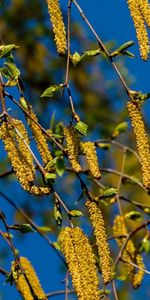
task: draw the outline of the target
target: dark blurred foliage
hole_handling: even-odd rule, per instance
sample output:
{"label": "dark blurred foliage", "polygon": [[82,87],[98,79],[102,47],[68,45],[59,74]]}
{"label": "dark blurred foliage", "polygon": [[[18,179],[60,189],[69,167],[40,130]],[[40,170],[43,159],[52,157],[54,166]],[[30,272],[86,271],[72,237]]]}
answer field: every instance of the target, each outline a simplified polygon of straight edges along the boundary
{"label": "dark blurred foliage", "polygon": [[[13,43],[21,47],[15,53],[16,64],[20,69],[26,97],[29,101],[33,105],[42,125],[48,129],[53,112],[55,112],[56,118],[56,122],[64,122],[65,126],[69,124],[71,117],[71,112],[67,92],[57,98],[58,99],[44,100],[39,97],[45,89],[53,84],[58,84],[64,82],[65,78],[66,58],[57,56],[47,10],[46,1],[34,0],[14,0],[12,1],[1,1],[0,12],[0,22],[1,42],[7,44]],[[101,56],[88,59],[77,66],[70,65],[70,83],[76,110],[80,116],[82,121],[88,125],[88,135],[87,139],[95,140],[103,138],[109,138],[117,124],[127,120],[127,115],[125,104],[127,99],[123,88],[111,67]],[[13,190],[13,196],[16,189],[20,200],[20,205],[28,214],[32,218],[37,221],[40,225],[49,226],[52,232],[52,236],[58,232],[53,215],[53,205],[46,196],[42,199],[26,195],[15,181],[14,174],[9,177],[1,180],[3,188],[3,192]],[[56,188],[68,204],[70,208],[74,209],[74,204],[78,199],[80,195],[80,184],[75,180],[75,176],[69,173],[56,181]],[[87,31],[84,29],[72,17],[71,33],[71,50],[72,54],[76,51],[82,53],[88,50],[97,48],[98,46],[94,41],[87,37]],[[101,166],[118,170],[121,169],[123,150],[116,146],[111,146],[110,150],[98,150]],[[121,193],[135,201],[147,203],[149,198],[140,188],[128,182],[124,179],[121,189]],[[125,173],[135,177],[140,178],[139,166],[135,157],[132,153],[128,152],[125,167]],[[112,234],[111,229],[114,216],[118,211],[115,205],[108,206],[107,203],[103,203],[102,207],[107,226],[108,235]],[[104,173],[102,179],[101,183],[108,187],[109,186],[117,187],[118,183],[118,175]],[[128,146],[135,147],[135,143],[132,136],[129,131],[119,136],[118,141]],[[133,299],[132,294],[130,297],[130,285],[120,284],[120,299]],[[121,72],[125,77],[128,83],[133,79],[128,73],[123,59],[119,59],[118,62]],[[82,200],[77,204],[77,209],[81,209],[85,215],[81,222],[85,229],[89,230],[88,222]],[[98,195],[101,189],[87,178],[86,183],[94,195]],[[11,222],[18,223],[22,223],[25,219],[16,211]],[[124,201],[123,206],[125,213],[135,208]],[[2,171],[7,171],[6,159],[0,162]],[[108,42],[106,46],[110,49],[115,49],[116,42]],[[6,256],[5,250],[1,249],[2,258]],[[18,114],[17,109],[13,105],[14,110],[13,114]],[[1,147],[1,157],[5,159],[5,156]],[[64,11],[65,23],[67,20],[66,11]],[[112,242],[112,250],[115,256],[115,249]],[[134,229],[135,223],[131,222],[130,226]],[[142,237],[138,234],[136,242]],[[14,92],[13,96],[17,97],[17,93]],[[7,107],[12,107],[10,102]],[[11,88],[9,88],[9,93],[11,93]],[[18,239],[23,237],[18,235]]]}

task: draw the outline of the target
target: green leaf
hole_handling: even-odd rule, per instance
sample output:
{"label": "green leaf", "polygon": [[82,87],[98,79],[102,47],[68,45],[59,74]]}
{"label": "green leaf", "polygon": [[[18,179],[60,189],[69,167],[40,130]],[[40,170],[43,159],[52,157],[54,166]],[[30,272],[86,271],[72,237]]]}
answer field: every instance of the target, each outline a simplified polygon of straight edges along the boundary
{"label": "green leaf", "polygon": [[74,65],[75,66],[82,60],[82,56],[79,56],[81,55],[77,52],[76,52],[72,55],[70,55],[70,58],[72,62]]}
{"label": "green leaf", "polygon": [[127,56],[133,58],[135,57],[133,53],[129,51],[126,51],[122,52],[122,54]]}
{"label": "green leaf", "polygon": [[16,44],[11,44],[9,45],[1,45],[0,48],[0,58],[2,58],[6,57],[10,54],[12,50],[15,50],[19,48],[19,46],[14,45]]}
{"label": "green leaf", "polygon": [[150,215],[150,208],[144,208],[144,212]]}
{"label": "green leaf", "polygon": [[139,251],[140,253],[144,251],[145,252],[149,254],[150,252],[150,241],[148,237],[146,235],[141,243],[140,242]]}
{"label": "green leaf", "polygon": [[[57,159],[57,157],[53,159],[46,164],[45,169],[45,170],[49,170],[53,167],[55,166]],[[50,173],[47,173],[46,176],[50,176],[48,174]]]}
{"label": "green leaf", "polygon": [[83,216],[83,213],[81,211],[77,210],[72,210],[68,213],[73,217],[78,217]]}
{"label": "green leaf", "polygon": [[140,212],[135,211],[131,211],[125,214],[125,218],[128,219],[135,221],[138,221],[142,219],[143,218]]}
{"label": "green leaf", "polygon": [[119,134],[125,132],[126,131],[128,127],[128,123],[126,122],[120,122],[122,123],[118,124],[114,130],[113,135],[112,133],[112,138],[116,138]]}
{"label": "green leaf", "polygon": [[88,127],[87,124],[86,124],[81,121],[77,122],[77,124],[75,125],[75,129],[80,133],[83,135],[87,135],[87,131]]}
{"label": "green leaf", "polygon": [[24,109],[28,110],[28,103],[27,103],[25,98],[24,97],[20,97],[19,101],[21,105]]}
{"label": "green leaf", "polygon": [[110,56],[113,57],[119,56],[122,55],[126,55],[130,57],[134,57],[134,56],[131,52],[127,51],[126,50],[133,45],[134,45],[134,41],[129,41],[123,44],[112,52]]}
{"label": "green leaf", "polygon": [[58,176],[62,177],[64,173],[65,168],[64,159],[62,157],[58,157],[56,162],[55,169],[56,167],[56,171],[58,175]]}
{"label": "green leaf", "polygon": [[26,234],[24,233],[35,232],[35,229],[34,231],[30,224],[21,224],[19,230],[20,232]]}
{"label": "green leaf", "polygon": [[129,41],[125,43],[120,46],[117,50],[121,52],[127,49],[135,44],[134,41]]}
{"label": "green leaf", "polygon": [[56,250],[61,251],[61,247],[59,241],[55,242],[53,242],[53,246],[54,246]]}
{"label": "green leaf", "polygon": [[54,208],[54,216],[57,226],[60,227],[62,223],[62,214],[60,204],[57,199],[55,199]]}
{"label": "green leaf", "polygon": [[47,233],[52,232],[52,229],[50,227],[44,226],[39,226],[37,227],[39,231],[43,233]]}
{"label": "green leaf", "polygon": [[5,62],[5,64],[7,68],[9,75],[9,79],[7,83],[6,82],[6,86],[13,86],[17,84],[18,82],[18,78],[20,75],[20,71],[16,66],[15,64],[11,63]]}
{"label": "green leaf", "polygon": [[102,194],[101,196],[100,194],[100,198],[104,198],[111,197],[117,194],[118,194],[118,190],[114,188],[109,188],[105,190]]}
{"label": "green leaf", "polygon": [[41,94],[41,98],[46,97],[51,98],[55,97],[55,94],[61,90],[64,86],[65,85],[61,84],[59,85],[52,85],[44,91],[42,95]]}
{"label": "green leaf", "polygon": [[111,147],[112,146],[108,143],[98,143],[98,147],[104,150],[109,150]]}
{"label": "green leaf", "polygon": [[94,50],[85,51],[83,55],[84,59],[86,57],[91,57],[96,56],[102,53],[102,50],[99,48]]}
{"label": "green leaf", "polygon": [[57,178],[56,174],[54,173],[48,173],[48,171],[45,175],[45,181],[48,182],[49,180],[53,180]]}

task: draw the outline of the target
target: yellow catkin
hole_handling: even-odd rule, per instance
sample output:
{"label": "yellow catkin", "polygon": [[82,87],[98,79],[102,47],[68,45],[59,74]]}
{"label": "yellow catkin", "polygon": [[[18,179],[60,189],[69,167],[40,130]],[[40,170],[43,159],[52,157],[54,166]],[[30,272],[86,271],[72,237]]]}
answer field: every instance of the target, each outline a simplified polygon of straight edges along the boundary
{"label": "yellow catkin", "polygon": [[96,238],[96,244],[98,248],[98,252],[100,260],[100,264],[103,280],[105,284],[106,284],[111,281],[111,263],[109,246],[107,242],[107,239],[105,230],[105,226],[102,213],[100,209],[96,203],[95,202],[87,201],[86,204],[87,207],[89,212],[90,219],[94,229],[94,234]]}
{"label": "yellow catkin", "polygon": [[138,0],[139,5],[140,9],[141,12],[144,18],[146,23],[147,23],[148,27],[150,27],[150,4],[148,0]]}
{"label": "yellow catkin", "polygon": [[150,187],[150,151],[148,139],[145,128],[143,119],[141,113],[140,109],[138,106],[138,104],[132,102],[128,102],[127,105],[128,110],[132,125],[134,134],[135,135],[137,147],[140,158],[142,171],[143,183],[145,187],[149,189]]}
{"label": "yellow catkin", "polygon": [[65,54],[67,47],[66,33],[65,26],[63,20],[62,14],[60,9],[59,0],[47,0],[49,15],[50,13],[50,18],[52,23],[54,35],[54,37],[57,49],[58,54],[61,55]]}
{"label": "yellow catkin", "polygon": [[[145,271],[138,269],[134,275],[133,274],[132,280],[132,284],[134,288],[138,288],[141,284],[144,276],[144,272]],[[137,266],[143,269],[145,268],[142,257],[140,256],[142,255],[137,254],[136,257],[135,264],[136,262]]]}
{"label": "yellow catkin", "polygon": [[[141,284],[144,274],[145,273],[141,270],[139,269],[135,274],[135,270],[136,270],[133,265],[130,264],[130,262],[135,263],[140,267],[144,269],[144,265],[143,260],[141,255],[136,252],[136,249],[131,239],[130,239],[127,244],[125,249],[124,250],[122,255],[122,259],[127,262],[126,267],[128,276],[130,276],[131,280],[131,282],[134,288],[138,288]],[[113,230],[114,235],[115,237],[119,236],[127,236],[128,232],[125,224],[124,217],[119,215],[117,215],[114,221]],[[121,248],[124,243],[126,238],[124,237],[121,238],[117,237],[116,240],[118,244],[119,247]]]}
{"label": "yellow catkin", "polygon": [[79,145],[80,143],[78,135],[76,131],[73,127],[68,127],[64,128],[64,135],[66,139],[67,147],[67,149],[68,157],[73,169],[75,172],[79,172],[81,169],[81,167],[79,163]]}
{"label": "yellow catkin", "polygon": [[86,237],[81,229],[77,227],[73,228],[66,227],[59,235],[59,240],[61,244],[62,251],[66,259],[70,274],[71,274],[72,278],[73,285],[75,289],[77,296],[79,300],[99,300],[99,291],[98,289],[99,285],[94,255],[92,251],[92,248],[87,237]]}
{"label": "yellow catkin", "polygon": [[139,0],[127,0],[127,1],[131,16],[133,20],[134,25],[136,30],[136,33],[140,49],[140,53],[143,60],[147,60],[149,55],[150,48],[149,47],[149,39],[147,31],[145,24],[143,15],[142,15],[138,1]]}
{"label": "yellow catkin", "polygon": [[88,165],[91,173],[94,178],[99,179],[101,176],[100,170],[99,168],[98,159],[95,146],[93,142],[81,142],[80,145],[81,145],[81,149],[83,153],[84,154],[85,154]]}
{"label": "yellow catkin", "polygon": [[[11,267],[13,277],[17,288],[24,300],[34,300],[35,298],[39,300],[47,300],[47,298],[42,288],[38,278],[33,267],[28,259],[24,257],[20,257],[20,263],[23,270],[24,274],[22,272],[19,266],[14,262],[12,264],[12,269]],[[26,275],[26,279],[25,277]]]}
{"label": "yellow catkin", "polygon": [[30,193],[36,196],[50,195],[49,194],[51,193],[51,189],[49,187],[45,187],[33,185],[32,187],[31,185],[30,192]]}
{"label": "yellow catkin", "polygon": [[[24,148],[21,141],[15,132],[14,127],[13,129],[12,125],[7,122],[3,122],[0,128],[1,136],[1,138],[5,146],[5,150],[7,151],[8,157],[10,161],[14,171],[16,174],[17,178],[21,185],[25,190],[29,191],[30,189],[31,184],[34,179],[34,168],[32,158],[28,150]],[[26,139],[26,135],[25,137],[23,132],[21,127],[19,121],[15,120],[13,120],[14,124],[14,125],[17,126],[18,131],[20,127],[21,131],[21,132],[25,139]],[[22,148],[25,152],[26,153],[22,153]],[[18,145],[17,143],[18,140]]]}
{"label": "yellow catkin", "polygon": [[[29,106],[28,111],[30,117],[27,116],[27,121],[32,131],[33,136],[36,142],[38,150],[40,154],[45,165],[53,159],[51,154],[45,137],[41,129],[34,121],[38,122],[38,120],[34,112],[33,111],[31,106]],[[32,119],[29,118],[31,117]]]}
{"label": "yellow catkin", "polygon": [[[23,164],[26,169],[26,172],[28,172],[28,181],[31,182],[34,180],[35,174],[35,168],[33,160],[33,158],[30,151],[29,150],[26,145],[27,143],[28,147],[30,144],[28,134],[26,129],[22,121],[16,119],[12,119],[13,123],[13,126],[18,130],[21,135],[21,138],[16,132],[16,138],[18,145],[18,147],[20,154],[21,159]],[[26,144],[24,143],[25,140]]]}

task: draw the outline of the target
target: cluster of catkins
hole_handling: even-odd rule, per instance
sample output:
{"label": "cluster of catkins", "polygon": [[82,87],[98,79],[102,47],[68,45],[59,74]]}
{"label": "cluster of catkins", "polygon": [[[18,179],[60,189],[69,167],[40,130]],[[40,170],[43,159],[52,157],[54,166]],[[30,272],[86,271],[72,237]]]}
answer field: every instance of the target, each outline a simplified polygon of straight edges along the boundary
{"label": "cluster of catkins", "polygon": [[[7,152],[9,160],[18,180],[20,183],[23,189],[32,194],[37,195],[48,195],[51,191],[48,186],[38,186],[34,184],[35,177],[36,173],[36,169],[34,164],[33,153],[30,147],[30,143],[27,130],[24,125],[22,121],[11,117],[5,119],[2,123],[0,127],[0,138],[4,144],[6,152]],[[28,110],[27,122],[32,132],[33,136],[36,142],[37,148],[40,154],[44,164],[45,165],[53,159],[51,154],[45,137],[41,129],[37,123],[38,121],[36,116],[31,107],[29,105]]]}
{"label": "cluster of catkins", "polygon": [[[72,278],[72,282],[78,298],[80,300],[98,300],[100,296],[99,285],[99,280],[97,272],[96,263],[95,257],[92,250],[92,247],[87,237],[83,232],[81,228],[77,227],[73,228],[67,227],[62,230],[59,236],[59,240],[61,247],[63,253],[66,259],[67,265]],[[111,263],[110,252],[105,230],[105,226],[103,218],[102,213],[97,203],[89,200],[85,203],[88,209],[90,219],[93,227],[94,233],[96,240],[96,244],[98,252],[100,264],[99,267],[101,271],[104,284],[109,283],[112,279],[112,268]]]}
{"label": "cluster of catkins", "polygon": [[35,271],[30,262],[27,258],[23,257],[20,257],[19,262],[12,262],[12,264],[11,271],[13,280],[15,283],[17,289],[20,293],[23,299],[26,300],[32,300],[36,299],[43,300],[47,300],[47,298],[42,288],[38,278]]}
{"label": "cluster of catkins", "polygon": [[140,49],[140,53],[143,60],[147,60],[148,59],[150,50],[148,33],[147,31],[146,24],[149,28],[150,26],[150,5],[148,1],[149,0],[127,0],[128,5],[134,24],[136,31],[138,41]]}
{"label": "cluster of catkins", "polygon": [[[132,285],[134,288],[138,288],[141,284],[143,279],[144,273],[143,268],[144,270],[144,265],[142,257],[138,252],[137,254],[136,248],[134,245],[133,241],[130,239],[129,239],[123,251],[122,256],[122,260],[126,262],[127,278],[128,276],[131,280]],[[126,239],[128,233],[124,218],[124,216],[118,215],[115,218],[113,228],[113,232],[115,237],[117,237],[116,240],[118,244],[119,248],[122,248]],[[132,263],[137,265],[140,268],[136,270],[133,264]]]}

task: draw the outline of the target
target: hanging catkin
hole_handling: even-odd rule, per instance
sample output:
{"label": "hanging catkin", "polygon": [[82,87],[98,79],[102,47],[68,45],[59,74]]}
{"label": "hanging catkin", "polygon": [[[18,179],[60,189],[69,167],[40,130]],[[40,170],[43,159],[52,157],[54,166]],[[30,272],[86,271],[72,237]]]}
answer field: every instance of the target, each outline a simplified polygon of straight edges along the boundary
{"label": "hanging catkin", "polygon": [[142,171],[143,183],[145,187],[149,189],[150,187],[150,151],[148,139],[146,132],[144,122],[141,113],[140,109],[137,103],[129,102],[128,101],[127,106],[132,125],[134,134],[136,139],[136,143],[138,151],[140,158]]}
{"label": "hanging catkin", "polygon": [[107,240],[105,228],[105,226],[102,213],[100,209],[96,203],[95,202],[87,201],[86,204],[89,213],[90,219],[94,229],[94,234],[96,238],[96,244],[98,248],[98,252],[100,261],[100,265],[103,279],[104,283],[106,284],[111,281],[111,263],[109,246]]}
{"label": "hanging catkin", "polygon": [[138,0],[139,5],[140,9],[141,12],[144,18],[146,23],[147,23],[148,27],[150,27],[150,4],[148,0]]}
{"label": "hanging catkin", "polygon": [[98,159],[95,146],[93,142],[81,142],[80,144],[81,150],[85,156],[91,173],[94,178],[99,179],[101,176],[100,170],[99,168]]}
{"label": "hanging catkin", "polygon": [[34,121],[38,122],[38,121],[37,117],[33,111],[32,107],[33,106],[29,105],[28,110],[29,117],[28,115],[26,116],[27,120],[28,123],[32,131],[33,136],[36,142],[38,150],[45,165],[53,159],[51,154],[45,137],[41,129]]}
{"label": "hanging catkin", "polygon": [[57,49],[58,54],[61,55],[65,54],[67,47],[66,33],[65,26],[64,24],[62,15],[59,3],[59,0],[47,0],[49,15],[50,13],[50,17],[52,24],[54,35],[54,37]]}
{"label": "hanging catkin", "polygon": [[[18,180],[23,188],[28,191],[30,190],[30,187],[34,179],[35,173],[35,169],[30,151],[27,148],[21,139],[16,133],[12,125],[11,124],[7,122],[3,122],[0,128],[0,136],[5,146],[5,150],[7,151],[8,157],[10,161],[14,171],[16,174]],[[13,124],[18,130],[21,134],[26,143],[29,144],[29,141],[27,133],[25,128],[22,122],[18,120],[12,119]]]}
{"label": "hanging catkin", "polygon": [[[130,262],[136,263],[139,267],[144,269],[144,265],[142,257],[140,254],[136,253],[136,249],[132,240],[130,238],[126,246],[124,250],[123,249],[122,259],[127,262],[126,266],[127,270],[127,275],[131,278],[131,282],[134,288],[136,288],[140,286],[142,282],[144,274],[143,270],[141,270],[139,269],[136,273],[134,267]],[[125,224],[124,217],[125,216],[117,215],[115,218],[113,226],[113,232],[119,247],[120,248],[122,247],[126,239],[126,237],[120,237],[123,236],[127,236],[128,232]]]}
{"label": "hanging catkin", "polygon": [[99,286],[96,267],[95,262],[94,255],[92,251],[92,248],[87,237],[86,237],[81,229],[77,227],[73,228],[66,227],[59,235],[59,240],[61,245],[62,251],[66,259],[67,264],[71,275],[74,288],[77,294],[78,300],[99,300],[99,293],[98,286]]}
{"label": "hanging catkin", "polygon": [[24,274],[23,274],[21,269],[19,265],[14,262],[13,261],[11,269],[13,278],[17,289],[20,293],[23,299],[26,300],[34,300],[35,298],[39,300],[47,300],[47,298],[42,288],[38,278],[36,274],[34,269],[28,259],[24,257],[20,257],[20,263],[23,270]]}
{"label": "hanging catkin", "polygon": [[75,172],[79,172],[81,169],[81,167],[79,163],[79,157],[80,143],[77,131],[73,128],[75,127],[65,127],[64,130],[64,135],[66,139],[67,149],[68,157],[73,169]]}
{"label": "hanging catkin", "polygon": [[[7,152],[8,157],[15,173],[17,178],[23,189],[34,195],[39,196],[46,195],[50,194],[51,190],[49,187],[42,186],[38,186],[34,185],[35,173],[35,168],[33,160],[31,153],[25,144],[29,145],[29,141],[28,134],[24,125],[20,120],[15,119],[11,118],[11,123],[7,122],[3,122],[1,126],[0,127],[0,137],[4,143],[5,149]],[[17,130],[18,132],[20,134],[17,134]]]}
{"label": "hanging catkin", "polygon": [[141,285],[143,279],[144,273],[144,272],[145,271],[141,270],[145,268],[142,257],[140,257],[142,256],[138,254],[137,253],[135,262],[139,268],[143,268],[141,269],[137,269],[135,273],[136,274],[133,274],[131,282],[132,282],[132,286],[136,289],[137,288]]}
{"label": "hanging catkin", "polygon": [[[136,31],[136,33],[140,49],[140,53],[143,60],[147,60],[148,58],[150,49],[149,44],[149,39],[145,23],[146,19],[144,22],[145,16],[143,12],[142,14],[142,11],[144,12],[145,11],[143,5],[142,6],[143,10],[142,9],[141,11],[141,6],[139,5],[139,0],[127,0],[127,2],[130,12]],[[145,2],[141,1],[140,0],[141,5]]]}

